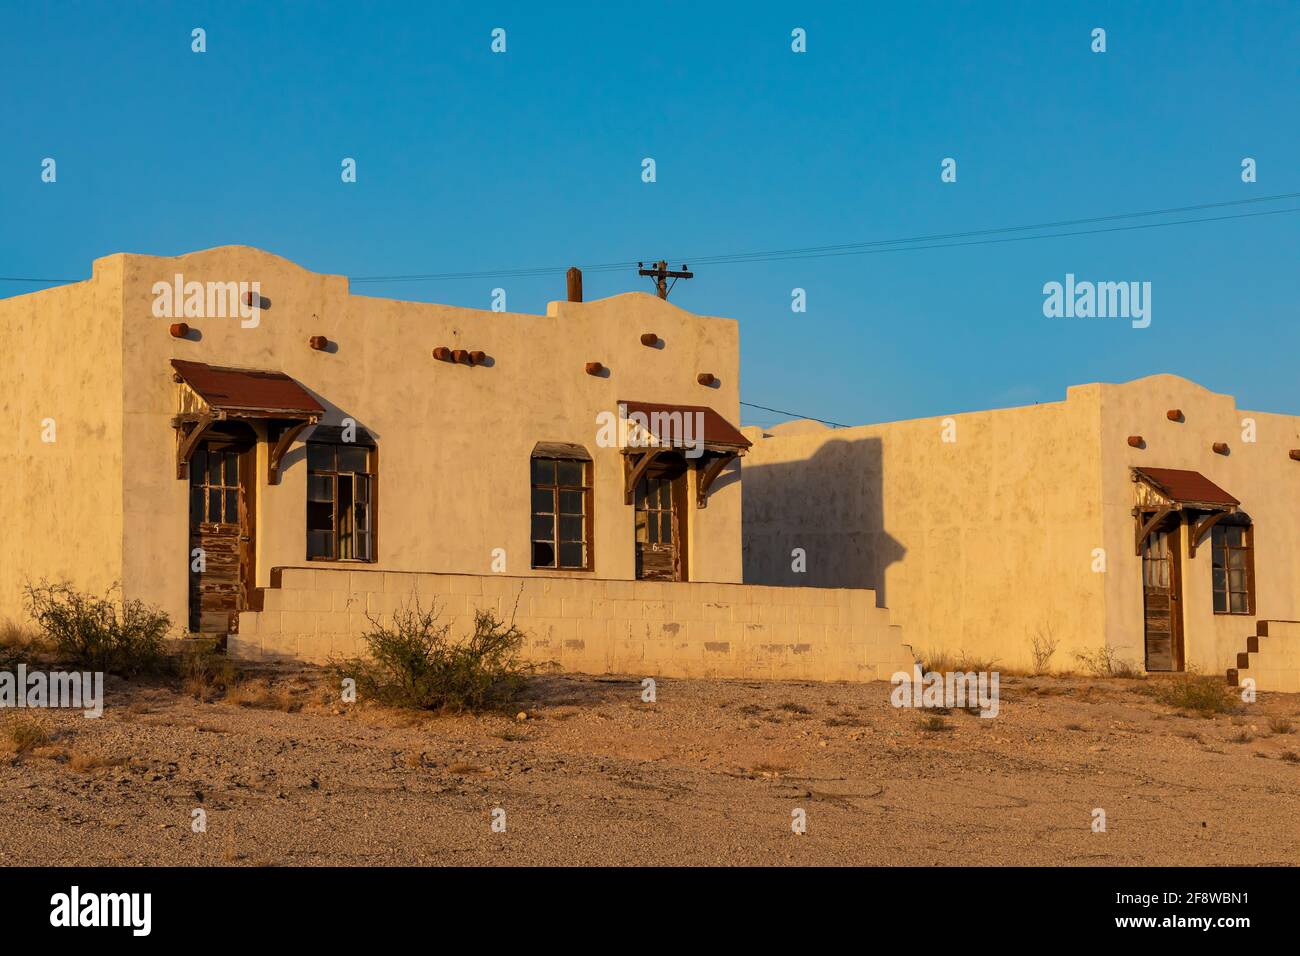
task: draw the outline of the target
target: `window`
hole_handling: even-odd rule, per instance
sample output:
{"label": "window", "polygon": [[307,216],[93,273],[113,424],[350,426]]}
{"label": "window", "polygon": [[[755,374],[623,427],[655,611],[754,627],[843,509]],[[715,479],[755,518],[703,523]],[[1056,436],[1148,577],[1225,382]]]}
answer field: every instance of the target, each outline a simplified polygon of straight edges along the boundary
{"label": "window", "polygon": [[332,443],[310,440],[307,444],[308,477],[307,504],[307,558],[311,559],[375,561],[374,543],[375,461],[377,454],[374,448],[355,443]]}
{"label": "window", "polygon": [[591,570],[591,548],[590,535],[592,511],[591,462],[574,458],[553,458],[534,455],[531,460],[531,532],[532,568]]}
{"label": "window", "polygon": [[201,448],[194,454],[190,463],[191,497],[191,527],[195,528],[204,523],[235,525],[240,524],[239,505],[238,452],[234,450]]}
{"label": "window", "polygon": [[1224,521],[1211,528],[1212,544],[1213,604],[1215,613],[1232,614],[1252,614],[1254,601],[1253,528],[1248,524],[1230,524]]}
{"label": "window", "polygon": [[673,481],[663,478],[644,478],[638,483],[635,493],[635,539],[638,544],[654,546],[671,546],[673,542]]}

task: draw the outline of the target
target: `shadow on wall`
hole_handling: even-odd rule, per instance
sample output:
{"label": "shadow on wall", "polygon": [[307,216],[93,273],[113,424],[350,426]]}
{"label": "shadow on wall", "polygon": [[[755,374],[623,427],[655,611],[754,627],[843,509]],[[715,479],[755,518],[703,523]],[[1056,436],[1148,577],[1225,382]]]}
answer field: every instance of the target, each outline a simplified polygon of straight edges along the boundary
{"label": "shadow on wall", "polygon": [[[882,450],[879,437],[856,440],[831,440],[820,446],[810,458],[770,464],[743,463],[743,574],[745,583],[769,585],[875,589],[877,606],[886,607],[885,570],[905,555],[906,549],[883,529]],[[798,571],[798,549],[802,549],[805,570]]]}

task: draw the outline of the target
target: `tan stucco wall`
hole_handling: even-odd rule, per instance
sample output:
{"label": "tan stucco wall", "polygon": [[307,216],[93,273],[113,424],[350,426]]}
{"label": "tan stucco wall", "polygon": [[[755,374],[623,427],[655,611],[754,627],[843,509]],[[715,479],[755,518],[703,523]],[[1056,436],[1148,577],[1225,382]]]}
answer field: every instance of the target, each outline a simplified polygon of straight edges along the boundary
{"label": "tan stucco wall", "polygon": [[[379,444],[378,563],[367,567],[393,570],[489,572],[494,548],[506,549],[508,574],[529,574],[529,454],[538,440],[584,444],[595,461],[595,577],[634,577],[633,515],[622,499],[622,461],[618,449],[596,447],[597,412],[615,409],[618,399],[711,406],[731,422],[739,421],[737,322],[695,315],[639,292],[585,304],[553,303],[546,317],[348,295],[346,278],[313,273],[265,252],[235,245],[174,258],[116,255],[107,260],[124,271],[126,581],[131,590],[184,620],[187,576],[186,482],[175,479],[171,358],[284,371],[314,393],[329,410],[323,425],[350,416],[376,436]],[[178,273],[188,281],[258,281],[270,304],[257,328],[243,328],[235,318],[185,319],[202,340],[176,340],[167,334],[170,320],[152,316],[153,285]],[[258,484],[258,584],[268,584],[270,568],[305,563],[305,461],[300,443],[289,454],[280,485]],[[691,506],[689,536],[691,580],[738,581],[741,576],[739,483],[723,475],[702,512]],[[438,345],[486,351],[494,364],[475,368],[436,361],[430,353]],[[310,335],[324,335],[338,348],[324,353],[308,348]],[[592,377],[583,370],[589,360],[604,363],[609,377]],[[663,340],[663,348],[643,347],[638,337],[652,330]],[[706,370],[719,378],[716,389],[699,385],[695,377]]]}
{"label": "tan stucco wall", "polygon": [[[759,583],[874,588],[917,651],[998,659],[1006,667],[1030,663],[1030,640],[1041,631],[1058,639],[1057,665],[1078,651],[1099,649],[1104,638],[1102,577],[1091,572],[1091,549],[1100,546],[1098,408],[1094,391],[1081,390],[1068,402],[843,429],[811,428],[805,422],[769,431],[745,430],[755,443],[743,466],[745,580]],[[807,572],[792,572],[793,548],[807,551]]]}
{"label": "tan stucco wall", "polygon": [[[1028,665],[1030,637],[1047,627],[1061,641],[1052,665],[1073,666],[1076,651],[1096,652],[1103,644],[1140,667],[1144,654],[1140,558],[1135,553],[1131,465],[1197,470],[1238,498],[1255,523],[1256,588],[1259,618],[1300,619],[1300,463],[1288,459],[1289,449],[1300,448],[1300,417],[1238,411],[1231,396],[1216,394],[1178,376],[1158,375],[1123,384],[1092,384],[1069,388],[1065,402],[955,416],[957,442],[941,443],[942,418],[833,430],[797,423],[769,431],[746,430],[756,444],[744,462],[745,572],[746,581],[879,588],[878,595],[916,648],[995,657],[1006,665]],[[1187,559],[1184,530],[1182,557],[1186,662],[1204,672],[1224,674],[1255,630],[1255,617],[1213,614],[1208,539],[1195,559]],[[806,576],[790,572],[793,547],[809,551]],[[1255,419],[1256,442],[1242,441],[1243,418]],[[1095,548],[1105,549],[1106,573],[1093,571]],[[1232,446],[1228,457],[1211,451],[1220,440]],[[1142,435],[1146,448],[1129,447],[1129,435]],[[1185,421],[1171,422],[1165,412],[1181,408]]]}
{"label": "tan stucco wall", "polygon": [[[0,301],[0,367],[4,388],[0,392],[0,418],[10,439],[0,447],[0,512],[4,517],[7,546],[0,550],[0,617],[24,620],[23,583],[67,581],[100,594],[123,578],[122,416],[121,273],[117,263],[98,263],[92,280]],[[54,442],[43,441],[44,419],[54,419]]]}
{"label": "tan stucco wall", "polygon": [[[1300,447],[1300,417],[1237,410],[1233,396],[1215,393],[1176,375],[1157,375],[1127,383],[1101,385],[1103,498],[1110,569],[1107,579],[1107,642],[1140,662],[1143,644],[1140,560],[1134,552],[1133,489],[1129,467],[1142,465],[1198,471],[1239,500],[1253,520],[1258,618],[1300,620],[1300,462],[1288,459],[1289,450]],[[1210,539],[1203,540],[1195,558],[1187,558],[1186,527],[1180,531],[1183,590],[1184,644],[1187,664],[1207,672],[1225,673],[1256,629],[1256,616],[1213,614]],[[1255,420],[1255,443],[1243,441],[1243,418]],[[1134,449],[1126,443],[1128,435],[1141,435],[1147,447]],[[1230,455],[1220,455],[1211,450],[1215,441],[1229,444]],[[1184,422],[1168,421],[1167,410],[1181,409]]]}
{"label": "tan stucco wall", "polygon": [[450,623],[453,637],[472,632],[474,611],[490,609],[502,620],[513,620],[526,635],[522,655],[535,663],[555,663],[568,672],[635,674],[656,677],[712,677],[857,681],[886,680],[897,671],[910,671],[913,659],[887,612],[875,607],[872,592],[861,590],[757,587],[734,584],[682,583],[360,571],[284,569],[279,587],[266,591],[264,611],[241,613],[239,634],[231,637],[228,648],[234,656],[259,659],[289,658],[321,662],[363,653],[362,634],[371,626],[367,614],[378,619],[418,597],[422,607],[438,606],[440,623]]}

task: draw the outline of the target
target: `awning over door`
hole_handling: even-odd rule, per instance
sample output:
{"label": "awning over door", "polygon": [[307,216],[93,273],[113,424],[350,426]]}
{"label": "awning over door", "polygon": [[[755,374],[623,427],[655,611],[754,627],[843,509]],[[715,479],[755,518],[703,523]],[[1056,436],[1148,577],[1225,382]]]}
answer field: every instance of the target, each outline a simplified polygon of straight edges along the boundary
{"label": "awning over door", "polygon": [[1137,491],[1137,503],[1133,511],[1136,521],[1136,551],[1139,555],[1148,536],[1172,515],[1184,512],[1188,528],[1188,557],[1194,557],[1199,543],[1210,528],[1227,516],[1237,511],[1241,502],[1197,471],[1177,469],[1134,467],[1131,472]]}
{"label": "awning over door", "polygon": [[751,444],[735,427],[713,409],[706,406],[666,404],[619,400],[620,442],[625,459],[625,503],[632,504],[637,483],[658,458],[676,453],[684,454],[687,461],[694,461],[699,471],[696,502],[699,508],[706,508],[708,491],[724,468],[747,451]]}
{"label": "awning over door", "polygon": [[318,418],[326,409],[291,377],[282,372],[275,371],[219,367],[191,361],[172,360],[172,365],[181,383],[187,386],[208,409],[225,417],[266,418]]}
{"label": "awning over door", "polygon": [[177,478],[188,478],[188,463],[199,443],[216,423],[231,420],[262,420],[280,426],[269,456],[268,481],[276,484],[281,459],[299,433],[306,427],[319,421],[326,409],[306,389],[288,375],[280,371],[219,367],[196,362],[172,359],[173,379],[177,385],[177,413],[172,420],[177,432]]}
{"label": "awning over door", "polygon": [[737,429],[713,409],[705,406],[666,404],[619,400],[619,415],[630,423],[634,431],[648,432],[654,439],[649,443],[679,448],[702,442],[705,449],[724,453],[741,454],[752,445]]}

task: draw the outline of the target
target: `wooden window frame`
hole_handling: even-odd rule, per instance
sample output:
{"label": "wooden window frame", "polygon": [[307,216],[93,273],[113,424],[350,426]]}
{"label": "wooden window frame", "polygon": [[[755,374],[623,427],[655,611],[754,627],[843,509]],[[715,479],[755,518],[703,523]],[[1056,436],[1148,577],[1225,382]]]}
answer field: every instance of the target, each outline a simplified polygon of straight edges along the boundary
{"label": "wooden window frame", "polygon": [[[1221,522],[1210,529],[1211,533],[1210,547],[1211,555],[1211,590],[1213,614],[1225,616],[1249,617],[1256,614],[1254,546],[1254,524],[1236,524]],[[1222,591],[1215,586],[1213,574],[1219,567],[1214,561],[1222,550],[1225,587]],[[1231,584],[1231,570],[1242,570],[1245,575],[1245,590],[1233,590]],[[1225,541],[1230,528],[1241,528],[1243,544],[1239,546],[1231,546]],[[1246,611],[1232,611],[1232,595],[1234,594],[1245,594]],[[1244,553],[1243,568],[1233,569],[1229,562],[1232,551]],[[1225,595],[1225,611],[1217,608],[1217,596],[1220,592]],[[1225,539],[1221,547],[1217,540],[1221,536]]]}
{"label": "wooden window frame", "polygon": [[[306,506],[309,511],[311,504],[311,481],[313,477],[330,477],[333,481],[333,487],[331,523],[333,527],[332,536],[334,556],[312,556],[311,551],[311,526],[306,527],[306,561],[333,564],[378,564],[379,544],[378,512],[379,508],[379,475],[378,448],[376,444],[325,440],[313,438],[306,442],[307,479]],[[337,556],[340,535],[338,505],[338,479],[340,475],[363,476],[369,479],[369,524],[370,554],[365,557],[353,557],[345,558]],[[313,468],[310,463],[311,445],[330,447],[336,450],[340,448],[359,448],[366,453],[366,472],[352,470],[343,471]]]}
{"label": "wooden window frame", "polygon": [[[242,450],[234,446],[221,446],[211,449],[201,446],[195,451],[194,459],[203,454],[203,468],[200,473],[191,467],[190,486],[191,526],[194,522],[194,491],[201,488],[201,498],[203,505],[203,513],[197,521],[201,524],[213,524],[227,527],[242,528],[243,523],[239,511],[239,499],[241,488],[241,468],[243,460]],[[220,454],[222,463],[221,484],[211,484],[210,460],[212,450]],[[214,521],[208,513],[212,490],[218,490],[221,497],[221,515]],[[226,456],[234,456],[235,462],[234,484],[226,483]],[[235,502],[235,522],[226,521],[227,501],[233,495]]]}
{"label": "wooden window frame", "polygon": [[[562,573],[592,573],[595,567],[594,552],[594,463],[588,459],[534,453],[529,460],[529,546],[530,568],[535,571]],[[584,560],[581,566],[561,565],[560,516],[560,493],[564,491],[576,491],[582,493],[583,509],[583,550]],[[549,543],[553,549],[554,561],[551,565],[537,565],[533,546],[544,541],[534,537],[532,524],[535,518],[547,514],[552,518],[552,536]],[[575,463],[582,468],[582,485],[572,485],[559,483],[559,463]],[[538,461],[549,461],[555,465],[555,484],[536,482],[534,475],[534,464]],[[534,511],[533,496],[537,490],[549,490],[552,495],[552,509],[549,513]]]}

